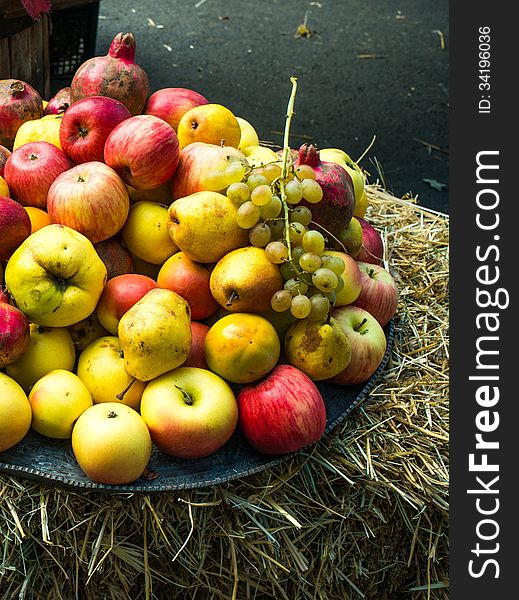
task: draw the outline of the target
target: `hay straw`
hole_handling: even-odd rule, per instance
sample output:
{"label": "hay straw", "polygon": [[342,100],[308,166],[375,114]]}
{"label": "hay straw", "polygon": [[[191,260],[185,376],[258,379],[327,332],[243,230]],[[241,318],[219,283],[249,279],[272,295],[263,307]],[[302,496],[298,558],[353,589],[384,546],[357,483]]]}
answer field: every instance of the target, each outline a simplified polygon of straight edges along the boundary
{"label": "hay straw", "polygon": [[420,206],[413,199],[397,199],[377,186],[368,186],[369,220],[382,231],[386,246],[385,262],[399,284],[400,298],[391,360],[367,400],[329,435],[303,454],[267,471],[216,487],[149,496],[66,491],[4,475],[0,476],[0,598],[18,599],[152,600],[165,598],[220,599],[350,600],[448,599],[448,224],[448,216]]}

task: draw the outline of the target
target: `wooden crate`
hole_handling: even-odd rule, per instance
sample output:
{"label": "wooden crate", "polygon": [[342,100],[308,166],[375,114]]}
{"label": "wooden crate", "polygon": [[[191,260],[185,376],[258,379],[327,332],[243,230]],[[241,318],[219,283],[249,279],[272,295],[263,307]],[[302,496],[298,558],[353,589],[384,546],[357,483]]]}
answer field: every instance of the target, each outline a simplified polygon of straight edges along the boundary
{"label": "wooden crate", "polygon": [[35,23],[25,12],[20,0],[1,0],[0,5],[0,79],[17,78],[30,84],[41,94],[44,99],[49,99],[51,92],[51,58],[50,53],[51,35],[60,33],[52,31],[52,17],[54,12],[100,2],[97,0],[52,0],[52,10],[50,14],[45,14]]}

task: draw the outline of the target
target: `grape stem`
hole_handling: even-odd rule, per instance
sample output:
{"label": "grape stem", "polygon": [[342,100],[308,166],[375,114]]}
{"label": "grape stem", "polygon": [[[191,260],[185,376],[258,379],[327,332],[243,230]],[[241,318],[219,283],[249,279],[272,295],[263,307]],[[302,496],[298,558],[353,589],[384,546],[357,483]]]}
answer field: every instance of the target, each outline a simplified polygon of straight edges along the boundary
{"label": "grape stem", "polygon": [[293,76],[290,79],[292,85],[292,89],[288,104],[287,111],[284,133],[282,163],[282,170],[280,182],[280,198],[282,202],[284,211],[285,231],[285,235],[288,251],[288,261],[292,262],[292,254],[291,243],[289,235],[289,228],[290,224],[289,217],[289,211],[286,193],[285,190],[285,180],[288,174],[288,158],[290,151],[289,141],[290,135],[290,129],[292,118],[294,114],[294,106],[297,87],[297,78]]}

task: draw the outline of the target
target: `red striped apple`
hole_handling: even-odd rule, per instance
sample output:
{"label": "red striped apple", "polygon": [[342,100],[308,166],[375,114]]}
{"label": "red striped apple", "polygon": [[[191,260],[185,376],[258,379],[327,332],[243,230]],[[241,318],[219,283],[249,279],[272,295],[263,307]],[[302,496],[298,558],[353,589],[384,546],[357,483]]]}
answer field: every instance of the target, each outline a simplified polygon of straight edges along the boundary
{"label": "red striped apple", "polygon": [[361,272],[362,289],[359,295],[353,304],[366,310],[372,314],[382,326],[385,326],[395,314],[398,306],[398,288],[396,282],[391,274],[385,269],[379,265],[358,261],[358,265]]}
{"label": "red striped apple", "polygon": [[4,177],[8,185],[13,198],[25,206],[33,206],[46,210],[49,189],[58,176],[70,168],[72,164],[62,150],[53,144],[45,141],[28,142],[16,148],[6,162],[4,169]]}
{"label": "red striped apple", "polygon": [[383,240],[380,234],[371,223],[360,217],[356,217],[362,226],[362,245],[355,257],[358,261],[380,265],[384,256],[384,247]]}
{"label": "red striped apple", "polygon": [[280,364],[273,369],[269,376],[260,382],[247,385],[238,393],[239,424],[247,440],[260,452],[272,455],[297,451],[319,440],[324,432],[326,424],[326,409],[323,397],[313,381],[300,370],[290,365]]}
{"label": "red striped apple", "polygon": [[116,234],[123,226],[129,213],[129,197],[125,185],[115,171],[104,163],[96,161],[92,161],[77,165],[58,176],[49,189],[47,205],[49,215],[54,223],[58,223],[72,228],[86,236],[93,244],[109,238]]}
{"label": "red striped apple", "polygon": [[153,115],[137,115],[123,121],[113,129],[106,141],[104,149],[104,161],[115,170],[126,184],[138,190],[145,190],[157,188],[170,179],[176,171],[179,161],[179,144],[177,135],[172,127],[162,119]]}
{"label": "red striped apple", "polygon": [[90,96],[73,103],[64,113],[61,124],[59,134],[61,146],[65,154],[76,164],[93,161],[104,162],[104,147],[106,140],[114,128],[120,123],[131,116],[130,111],[119,101],[106,96]]}
{"label": "red striped apple", "polygon": [[144,110],[144,114],[154,115],[164,120],[176,131],[180,120],[185,113],[193,107],[210,103],[207,99],[196,91],[185,88],[168,87],[160,89],[151,94],[147,100]]}
{"label": "red striped apple", "polygon": [[385,354],[387,343],[384,331],[376,319],[367,311],[359,307],[350,305],[337,308],[333,310],[332,315],[338,322],[350,341],[351,351],[351,360],[347,367],[337,375],[331,378],[332,382],[339,385],[351,385],[365,382],[375,373]]}

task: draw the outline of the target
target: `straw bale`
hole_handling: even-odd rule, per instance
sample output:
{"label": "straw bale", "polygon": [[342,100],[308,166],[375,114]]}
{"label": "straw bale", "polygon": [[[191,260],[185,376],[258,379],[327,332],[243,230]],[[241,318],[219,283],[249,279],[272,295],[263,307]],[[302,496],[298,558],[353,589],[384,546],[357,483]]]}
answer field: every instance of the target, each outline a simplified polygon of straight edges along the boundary
{"label": "straw bale", "polygon": [[218,486],[157,495],[108,494],[64,490],[1,474],[0,480],[0,599],[90,600],[216,599],[343,600],[444,599],[448,598],[448,216],[420,207],[415,199],[398,199],[376,186],[368,186],[368,219],[380,229],[386,242],[386,265],[399,282],[400,298],[391,360],[366,401],[317,445],[275,468]]}

